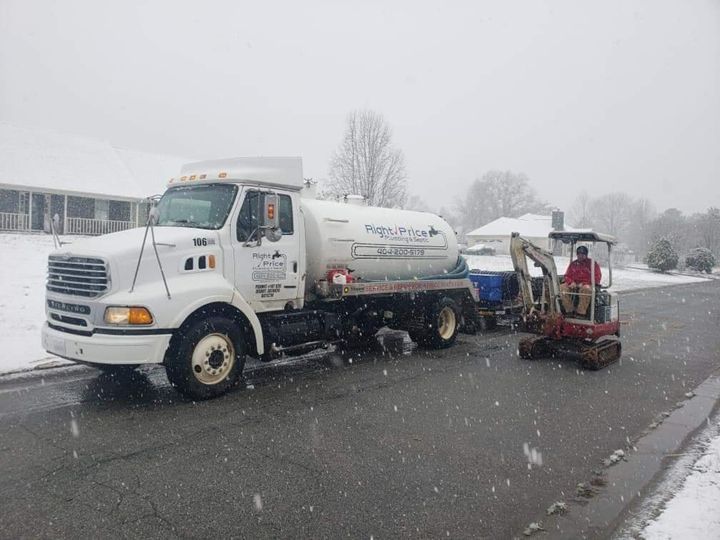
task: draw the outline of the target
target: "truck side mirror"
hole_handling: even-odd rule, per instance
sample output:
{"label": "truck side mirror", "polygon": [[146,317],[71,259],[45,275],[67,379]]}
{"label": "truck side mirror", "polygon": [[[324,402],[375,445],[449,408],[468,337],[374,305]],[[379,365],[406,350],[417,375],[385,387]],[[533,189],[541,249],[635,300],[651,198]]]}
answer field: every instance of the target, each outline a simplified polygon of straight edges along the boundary
{"label": "truck side mirror", "polygon": [[264,199],[264,209],[260,225],[264,229],[274,229],[278,227],[279,220],[278,211],[278,205],[279,197],[275,194],[265,194]]}
{"label": "truck side mirror", "polygon": [[159,217],[160,213],[158,208],[156,207],[158,206],[154,206],[149,210],[148,217],[148,223],[150,223],[154,225],[159,221]]}
{"label": "truck side mirror", "polygon": [[261,223],[261,228],[263,231],[265,237],[271,242],[278,242],[282,237],[282,232],[279,227],[279,206],[278,208],[279,198],[277,194],[264,194],[264,208]]}
{"label": "truck side mirror", "polygon": [[269,228],[264,230],[264,235],[267,240],[271,242],[276,242],[281,239],[283,234],[281,229],[278,227],[274,228]]}

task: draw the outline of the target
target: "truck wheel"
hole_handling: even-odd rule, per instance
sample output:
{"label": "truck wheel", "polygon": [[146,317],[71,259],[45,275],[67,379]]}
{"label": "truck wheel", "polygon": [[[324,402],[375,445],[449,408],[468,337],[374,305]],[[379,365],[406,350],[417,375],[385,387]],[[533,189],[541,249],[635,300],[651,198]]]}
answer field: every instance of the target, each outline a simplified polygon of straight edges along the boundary
{"label": "truck wheel", "polygon": [[168,379],[183,395],[198,400],[208,399],[224,394],[238,383],[244,367],[245,357],[245,345],[238,325],[230,319],[220,316],[211,316],[181,328],[171,344],[165,362]]}
{"label": "truck wheel", "polygon": [[445,297],[431,305],[426,314],[422,326],[411,328],[409,332],[412,339],[422,346],[433,349],[440,349],[449,347],[455,342],[458,332],[460,320],[460,311],[456,302],[450,298]]}

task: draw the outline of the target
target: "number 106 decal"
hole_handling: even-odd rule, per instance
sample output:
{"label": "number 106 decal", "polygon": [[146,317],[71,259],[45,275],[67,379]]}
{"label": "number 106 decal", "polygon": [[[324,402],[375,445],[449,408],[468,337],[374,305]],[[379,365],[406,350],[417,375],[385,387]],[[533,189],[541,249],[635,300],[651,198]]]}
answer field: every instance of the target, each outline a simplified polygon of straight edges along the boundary
{"label": "number 106 decal", "polygon": [[202,246],[213,245],[216,243],[214,239],[210,239],[203,237],[199,237],[197,238],[193,238],[193,242],[194,246]]}

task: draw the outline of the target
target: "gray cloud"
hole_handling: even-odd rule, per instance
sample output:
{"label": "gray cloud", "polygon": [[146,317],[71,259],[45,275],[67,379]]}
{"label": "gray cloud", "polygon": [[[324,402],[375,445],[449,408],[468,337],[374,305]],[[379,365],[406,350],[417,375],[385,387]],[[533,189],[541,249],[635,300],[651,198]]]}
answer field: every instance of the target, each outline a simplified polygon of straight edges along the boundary
{"label": "gray cloud", "polygon": [[381,111],[394,128],[396,144],[406,152],[411,191],[436,206],[449,203],[486,169],[499,168],[526,172],[545,199],[567,207],[582,188],[594,194],[617,190],[652,199],[659,208],[674,206],[693,212],[720,202],[720,3],[707,1],[502,2],[419,3],[415,2],[253,2],[43,1],[2,0],[0,7],[0,118],[99,138],[140,150],[202,158],[248,155],[303,155],[307,177],[325,178],[330,154],[340,140],[345,114],[356,107]]}

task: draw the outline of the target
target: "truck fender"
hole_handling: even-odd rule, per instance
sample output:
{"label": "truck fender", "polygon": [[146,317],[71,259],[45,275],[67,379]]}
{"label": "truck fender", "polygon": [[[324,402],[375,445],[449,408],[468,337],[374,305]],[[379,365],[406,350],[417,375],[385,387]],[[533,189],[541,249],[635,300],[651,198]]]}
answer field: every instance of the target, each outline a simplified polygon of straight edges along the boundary
{"label": "truck fender", "polygon": [[262,355],[264,352],[264,342],[262,328],[259,320],[255,312],[239,292],[234,288],[231,304],[241,312],[246,317],[250,324],[255,338],[256,348],[258,355]]}
{"label": "truck fender", "polygon": [[227,295],[221,295],[205,296],[193,303],[187,306],[175,319],[172,324],[171,328],[179,328],[191,315],[204,306],[212,304],[221,304],[230,305],[242,313],[248,321],[252,329],[254,335],[256,348],[259,355],[264,353],[264,344],[262,330],[258,317],[249,305],[237,291],[233,290],[232,295],[229,299]]}

